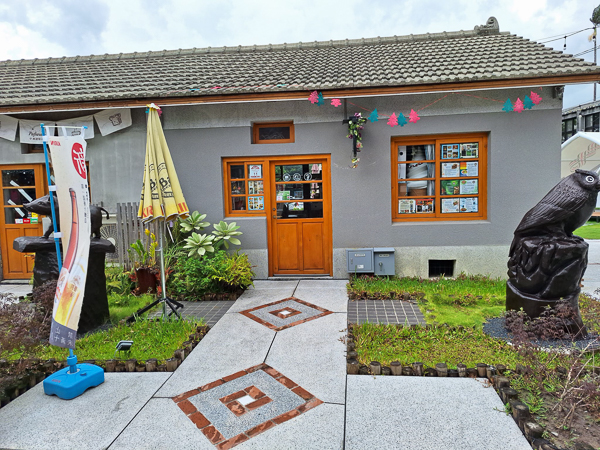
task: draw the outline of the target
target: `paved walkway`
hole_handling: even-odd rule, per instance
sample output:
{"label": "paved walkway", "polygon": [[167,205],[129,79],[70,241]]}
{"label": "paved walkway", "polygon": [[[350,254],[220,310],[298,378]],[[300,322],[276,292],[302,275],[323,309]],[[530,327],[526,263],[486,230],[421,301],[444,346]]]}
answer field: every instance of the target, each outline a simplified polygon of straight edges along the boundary
{"label": "paved walkway", "polygon": [[236,443],[240,449],[357,449],[369,448],[432,449],[494,448],[513,449],[531,449],[513,421],[503,413],[503,405],[494,390],[475,379],[346,376],[345,349],[342,339],[346,331],[348,303],[344,281],[303,281],[259,281],[234,304],[174,373],[107,373],[105,383],[70,401],[44,395],[41,383],[0,410],[0,448],[55,449],[203,449],[228,448]]}

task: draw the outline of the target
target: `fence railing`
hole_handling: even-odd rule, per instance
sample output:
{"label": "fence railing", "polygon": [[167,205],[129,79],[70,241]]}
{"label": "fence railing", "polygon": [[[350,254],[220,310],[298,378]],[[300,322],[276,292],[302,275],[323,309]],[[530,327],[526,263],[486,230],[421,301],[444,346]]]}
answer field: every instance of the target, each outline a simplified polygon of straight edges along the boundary
{"label": "fence railing", "polygon": [[130,270],[135,262],[130,259],[130,255],[128,251],[130,245],[140,239],[146,248],[149,243],[150,237],[145,235],[145,229],[148,229],[159,239],[158,228],[163,225],[161,221],[156,221],[145,225],[137,216],[139,207],[139,203],[117,203],[116,226],[116,245],[118,257],[118,261],[125,269]]}

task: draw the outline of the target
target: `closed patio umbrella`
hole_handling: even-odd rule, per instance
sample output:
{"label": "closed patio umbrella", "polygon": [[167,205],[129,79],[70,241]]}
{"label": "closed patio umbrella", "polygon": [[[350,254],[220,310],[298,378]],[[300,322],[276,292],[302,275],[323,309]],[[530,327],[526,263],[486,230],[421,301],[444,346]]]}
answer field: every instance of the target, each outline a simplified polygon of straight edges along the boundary
{"label": "closed patio umbrella", "polygon": [[182,305],[166,297],[164,257],[164,228],[166,220],[172,220],[178,217],[187,217],[189,213],[168,147],[159,118],[160,108],[151,103],[148,108],[146,153],[143,184],[138,215],[144,223],[159,220],[163,222],[159,228],[160,256],[160,262],[162,293],[162,300],[156,300],[163,302],[163,316],[166,311],[166,305],[170,306],[172,310],[176,312],[174,305],[181,307]]}

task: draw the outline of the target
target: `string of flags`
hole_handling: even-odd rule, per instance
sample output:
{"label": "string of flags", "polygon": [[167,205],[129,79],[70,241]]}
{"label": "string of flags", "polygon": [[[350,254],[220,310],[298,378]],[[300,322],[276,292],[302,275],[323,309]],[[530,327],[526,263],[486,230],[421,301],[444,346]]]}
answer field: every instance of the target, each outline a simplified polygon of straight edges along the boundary
{"label": "string of flags", "polygon": [[503,111],[507,112],[511,112],[513,111],[519,113],[523,112],[524,109],[531,109],[542,101],[542,97],[536,93],[532,91],[528,97],[527,94],[522,102],[518,97],[513,106],[510,98],[506,100],[502,109]]}

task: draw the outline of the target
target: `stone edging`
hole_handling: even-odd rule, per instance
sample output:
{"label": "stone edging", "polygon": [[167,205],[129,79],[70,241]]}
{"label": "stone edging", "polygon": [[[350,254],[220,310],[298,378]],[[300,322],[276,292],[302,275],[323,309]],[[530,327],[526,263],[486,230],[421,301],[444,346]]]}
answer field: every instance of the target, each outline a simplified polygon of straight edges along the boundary
{"label": "stone edging", "polygon": [[[503,374],[508,370],[506,366],[499,364],[495,366],[482,363],[478,363],[475,368],[468,368],[463,364],[458,364],[456,369],[448,369],[446,363],[436,363],[435,368],[429,367],[425,368],[423,362],[415,362],[404,366],[398,361],[392,361],[389,366],[384,366],[379,362],[373,361],[367,366],[358,364],[357,355],[352,328],[353,324],[348,324],[348,333],[346,337],[347,351],[347,375],[417,376],[434,377],[458,377],[483,378],[489,385],[494,387],[504,405],[509,404],[511,409],[513,418],[525,437],[535,450],[561,450],[542,437],[545,429],[533,419],[527,405],[518,399],[518,392],[510,387],[510,379]],[[578,449],[585,450],[595,450],[588,443],[578,442]],[[514,372],[519,373],[527,368],[518,364]],[[563,374],[559,372],[559,376]]]}
{"label": "stone edging", "polygon": [[[194,334],[189,335],[189,340],[184,342],[181,349],[175,350],[173,356],[161,364],[154,358],[143,361],[132,359],[121,361],[113,359],[109,360],[84,360],[78,362],[94,364],[104,368],[106,372],[173,372],[183,361],[204,337],[210,329],[208,326],[198,326]],[[0,372],[10,371],[10,367],[16,367],[20,365],[24,372],[17,376],[17,381],[0,392],[0,409],[4,406],[57,371],[67,366],[67,361],[57,361],[53,359],[42,361],[35,359],[20,361],[12,361],[0,360]]]}

